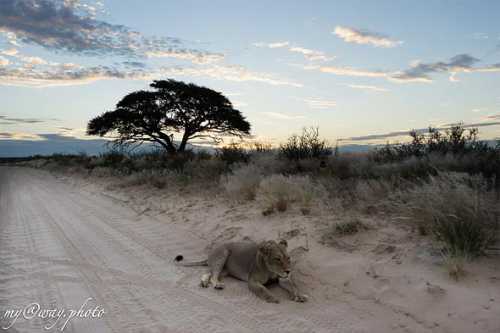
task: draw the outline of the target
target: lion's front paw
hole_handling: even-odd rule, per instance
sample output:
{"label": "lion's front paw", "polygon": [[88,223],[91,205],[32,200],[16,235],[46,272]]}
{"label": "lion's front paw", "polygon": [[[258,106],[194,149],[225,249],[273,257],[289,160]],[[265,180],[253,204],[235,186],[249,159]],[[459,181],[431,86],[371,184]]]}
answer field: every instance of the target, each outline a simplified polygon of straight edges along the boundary
{"label": "lion's front paw", "polygon": [[293,301],[297,302],[301,302],[301,303],[309,301],[308,300],[308,296],[306,295],[296,295],[293,297]]}
{"label": "lion's front paw", "polygon": [[209,288],[208,287],[210,283],[210,279],[211,275],[209,274],[205,274],[201,276],[200,287],[207,288]]}

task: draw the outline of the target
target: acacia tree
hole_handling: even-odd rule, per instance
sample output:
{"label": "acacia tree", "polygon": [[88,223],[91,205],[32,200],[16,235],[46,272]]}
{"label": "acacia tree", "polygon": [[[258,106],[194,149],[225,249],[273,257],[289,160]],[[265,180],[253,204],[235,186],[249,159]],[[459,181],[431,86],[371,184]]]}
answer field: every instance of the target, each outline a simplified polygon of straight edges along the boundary
{"label": "acacia tree", "polygon": [[[115,110],[108,111],[90,120],[87,127],[87,134],[100,136],[113,135],[117,145],[140,144],[146,142],[158,143],[170,153],[183,152],[189,140],[197,138],[208,138],[218,142],[221,134],[226,135],[244,136],[250,134],[250,125],[244,118],[239,110],[234,109],[230,101],[219,92],[193,84],[169,79],[167,80],[155,81],[150,85],[155,91],[136,91],[125,96],[116,106]],[[177,145],[174,141],[174,133],[181,133],[181,140]]]}

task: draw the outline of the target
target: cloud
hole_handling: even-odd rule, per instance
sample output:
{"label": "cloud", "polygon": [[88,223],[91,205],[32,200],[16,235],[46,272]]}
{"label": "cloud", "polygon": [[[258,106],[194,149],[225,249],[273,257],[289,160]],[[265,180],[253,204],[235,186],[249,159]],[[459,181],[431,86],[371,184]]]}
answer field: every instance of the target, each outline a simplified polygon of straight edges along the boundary
{"label": "cloud", "polygon": [[419,61],[415,61],[410,64],[410,68],[400,71],[366,70],[348,67],[309,65],[303,67],[303,69],[310,70],[317,70],[326,73],[342,76],[365,77],[377,77],[384,78],[390,81],[403,83],[412,82],[421,82],[428,83],[433,81],[431,75],[437,73],[447,73],[451,75],[450,80],[457,82],[456,73],[493,72],[500,72],[500,63],[483,66],[475,66],[480,60],[467,54],[460,54],[451,58],[447,61],[443,61],[428,63],[423,63]]}
{"label": "cloud", "polygon": [[37,141],[42,140],[44,139],[40,136],[36,134],[27,133],[19,132],[0,132],[0,146],[2,140],[28,140]]}
{"label": "cloud", "polygon": [[1,51],[0,54],[10,56],[15,56],[18,52],[19,51],[15,48],[9,48],[11,49],[3,50]]}
{"label": "cloud", "polygon": [[291,52],[299,53],[303,55],[307,60],[314,61],[329,61],[334,59],[335,57],[326,55],[321,51],[314,50],[308,49],[301,47],[293,47],[289,48],[290,53]]}
{"label": "cloud", "polygon": [[494,114],[492,115],[486,116],[486,119],[500,119],[500,113],[496,114]]}
{"label": "cloud", "polygon": [[275,48],[285,48],[290,52],[294,53],[298,53],[304,56],[307,60],[312,61],[320,61],[324,62],[333,60],[336,57],[326,55],[324,52],[316,50],[308,49],[303,47],[297,46],[291,46],[289,42],[285,41],[286,42],[281,42],[267,43],[259,42],[252,44],[257,47],[268,48],[274,49]]}
{"label": "cloud", "polygon": [[362,70],[349,67],[327,66],[323,66],[312,65],[308,66],[304,66],[304,69],[309,70],[318,70],[325,73],[329,73],[341,76],[367,77],[384,77],[384,78],[388,76],[388,72],[380,71]]}
{"label": "cloud", "polygon": [[1,56],[0,57],[0,67],[3,67],[9,65],[10,61],[7,59]]}
{"label": "cloud", "polygon": [[244,82],[248,81],[264,83],[272,85],[283,85],[297,87],[303,87],[300,83],[278,78],[271,74],[251,71],[241,66],[219,65],[215,65],[207,67],[164,67],[149,70],[143,66],[133,66],[129,64],[110,66],[99,66],[85,67],[73,64],[52,64],[49,66],[25,66],[12,68],[0,67],[0,85],[6,85],[36,87],[66,86],[71,85],[88,84],[97,81],[115,79],[146,80],[158,79],[167,76],[203,76],[218,79],[236,82]]}
{"label": "cloud", "polygon": [[281,113],[275,112],[259,112],[262,114],[271,118],[282,120],[292,120],[303,119],[307,117],[299,115],[297,116],[293,116]]}
{"label": "cloud", "polygon": [[496,63],[491,65],[477,68],[472,68],[464,72],[500,72],[500,63]]}
{"label": "cloud", "polygon": [[23,0],[5,0],[0,3],[0,31],[14,34],[16,39],[26,43],[35,44],[50,49],[97,54],[108,53],[132,53],[135,46],[134,33],[124,26],[109,24],[103,21],[96,20],[88,16],[82,16],[78,14],[74,5],[77,1],[24,0]]}
{"label": "cloud", "polygon": [[239,108],[248,106],[248,103],[241,101],[233,101],[232,103],[234,107]]}
{"label": "cloud", "polygon": [[346,42],[360,44],[368,44],[372,45],[376,47],[380,47],[391,48],[399,45],[404,42],[391,39],[381,34],[372,32],[366,30],[362,30],[348,27],[340,26],[336,26],[333,33]]}
{"label": "cloud", "polygon": [[489,38],[488,34],[483,32],[478,32],[468,35],[474,39],[479,40],[484,40]]}
{"label": "cloud", "polygon": [[259,47],[276,48],[280,48],[284,47],[289,46],[290,43],[288,41],[284,41],[282,42],[267,43],[261,42],[257,42],[253,44],[254,46]]}
{"label": "cloud", "polygon": [[35,87],[41,87],[60,86],[86,84],[100,80],[113,79],[142,79],[146,80],[151,78],[151,74],[141,69],[121,69],[110,66],[103,66],[68,68],[64,63],[46,68],[30,67],[4,68],[0,68],[0,84],[5,85]]}
{"label": "cloud", "polygon": [[[20,54],[18,50],[14,48],[9,49],[0,51],[0,54],[4,55],[8,57],[12,60],[14,61],[18,61],[24,64],[24,66],[29,67],[37,65],[45,65],[50,63],[44,59],[41,58],[36,56],[28,56]],[[7,60],[7,66],[11,61]],[[1,55],[0,58],[4,58]]]}
{"label": "cloud", "polygon": [[[338,140],[340,141],[362,141],[379,140],[397,137],[405,136],[409,136],[410,130],[402,130],[400,131],[396,131],[387,133],[362,136],[352,137]],[[493,121],[489,122],[466,124],[461,125],[465,128],[473,128],[480,127],[495,126],[500,125],[500,121]],[[460,123],[456,123],[452,124],[447,124],[436,128],[439,130],[444,130],[448,129],[452,126],[458,125]],[[420,134],[428,133],[429,128],[423,128],[419,129],[415,129],[416,132]]]}
{"label": "cloud", "polygon": [[379,87],[370,85],[365,85],[351,84],[347,84],[347,86],[354,89],[358,89],[371,91],[380,92],[387,92],[390,90],[383,88]]}
{"label": "cloud", "polygon": [[332,100],[317,99],[315,98],[310,98],[301,100],[307,104],[309,108],[314,109],[328,109],[332,108],[336,106],[336,102]]}
{"label": "cloud", "polygon": [[282,85],[296,87],[303,87],[303,85],[296,82],[278,78],[268,73],[256,72],[251,71],[241,66],[231,65],[214,65],[209,67],[198,68],[191,67],[187,68],[179,67],[170,67],[162,68],[161,71],[164,75],[177,76],[203,76],[237,82],[242,82],[249,81],[265,83],[272,85]]}
{"label": "cloud", "polygon": [[396,73],[390,77],[394,80],[399,81],[428,82],[432,81],[429,75],[434,73],[443,72],[447,73],[470,72],[479,70],[480,69],[471,67],[480,60],[467,54],[460,54],[453,57],[447,62],[422,63],[418,61],[414,62],[409,69]]}
{"label": "cloud", "polygon": [[192,50],[185,50],[181,49],[179,50],[166,50],[146,51],[145,55],[150,58],[161,58],[166,57],[179,59],[184,60],[188,60],[194,63],[199,64],[207,64],[211,63],[218,62],[224,59],[224,54],[209,53],[200,51]]}
{"label": "cloud", "polygon": [[45,60],[39,57],[35,57],[27,56],[28,57],[23,57],[22,56],[21,61],[25,63],[25,66],[44,65],[49,63]]}
{"label": "cloud", "polygon": [[[131,61],[126,61],[122,63],[125,66],[131,68],[145,68],[147,67],[145,63],[141,62]],[[74,64],[64,64],[70,67],[71,67],[71,65],[77,66]]]}
{"label": "cloud", "polygon": [[77,0],[1,0],[0,5],[0,31],[12,44],[17,45],[21,42],[40,46],[50,50],[63,51],[80,54],[91,55],[118,55],[130,57],[142,57],[148,54],[155,54],[164,51],[173,56],[192,54],[197,61],[202,55],[206,57],[211,53],[194,49],[181,48],[182,42],[179,38],[167,37],[146,37],[135,31],[123,25],[111,24],[95,18],[96,7],[81,3]]}
{"label": "cloud", "polygon": [[[5,121],[4,124],[30,124],[46,122],[47,120],[48,119],[28,118],[20,118],[10,117],[2,115],[0,115],[0,120]],[[10,123],[5,123],[8,122]]]}

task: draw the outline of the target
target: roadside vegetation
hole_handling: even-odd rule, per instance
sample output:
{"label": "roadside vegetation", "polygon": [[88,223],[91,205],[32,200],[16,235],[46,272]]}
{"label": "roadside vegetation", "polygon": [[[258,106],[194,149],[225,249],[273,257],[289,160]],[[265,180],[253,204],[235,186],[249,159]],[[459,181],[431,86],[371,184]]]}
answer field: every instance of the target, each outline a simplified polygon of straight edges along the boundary
{"label": "roadside vegetation", "polygon": [[[169,153],[162,149],[138,153],[114,150],[98,156],[74,155],[56,155],[34,158],[26,164],[56,171],[64,170],[94,177],[114,177],[119,180],[121,187],[144,186],[161,190],[168,190],[191,187],[224,194],[228,200],[241,204],[254,203],[260,207],[264,218],[286,214],[310,215],[320,210],[330,211],[332,216],[351,211],[355,215],[378,216],[409,227],[418,235],[432,239],[441,252],[450,275],[458,279],[463,273],[463,263],[487,254],[489,249],[498,239],[500,211],[500,146],[489,146],[477,138],[477,129],[466,129],[458,125],[443,132],[431,128],[427,133],[410,132],[411,142],[391,145],[363,154],[342,153],[320,138],[318,128],[305,129],[301,134],[291,136],[286,143],[277,148],[261,143],[242,144],[234,143],[212,151],[201,150]],[[356,220],[333,224],[331,232],[339,237],[354,235],[368,229]]]}

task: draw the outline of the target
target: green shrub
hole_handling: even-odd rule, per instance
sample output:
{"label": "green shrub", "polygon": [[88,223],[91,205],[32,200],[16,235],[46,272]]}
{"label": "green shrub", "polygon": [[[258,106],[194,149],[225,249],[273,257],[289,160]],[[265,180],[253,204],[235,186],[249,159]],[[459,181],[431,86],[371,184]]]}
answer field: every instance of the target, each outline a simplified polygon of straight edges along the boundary
{"label": "green shrub", "polygon": [[399,163],[411,158],[416,159],[421,159],[424,163],[428,163],[431,167],[438,168],[443,171],[451,171],[466,172],[470,174],[481,174],[486,177],[495,180],[496,187],[500,188],[499,180],[500,178],[500,143],[494,148],[486,142],[478,140],[478,128],[473,128],[466,130],[461,123],[443,131],[433,128],[429,128],[426,134],[418,132],[414,130],[408,134],[413,138],[409,143],[389,145],[374,151],[371,155],[371,159],[378,163]]}
{"label": "green shrub", "polygon": [[332,150],[325,141],[319,138],[319,132],[318,128],[304,128],[301,135],[293,135],[287,139],[289,140],[280,146],[280,154],[288,160],[296,160],[312,158],[322,158],[332,154]]}
{"label": "green shrub", "polygon": [[220,148],[217,152],[217,157],[223,161],[230,165],[234,163],[247,163],[250,157],[249,153],[242,147],[236,143],[232,143],[227,146]]}

